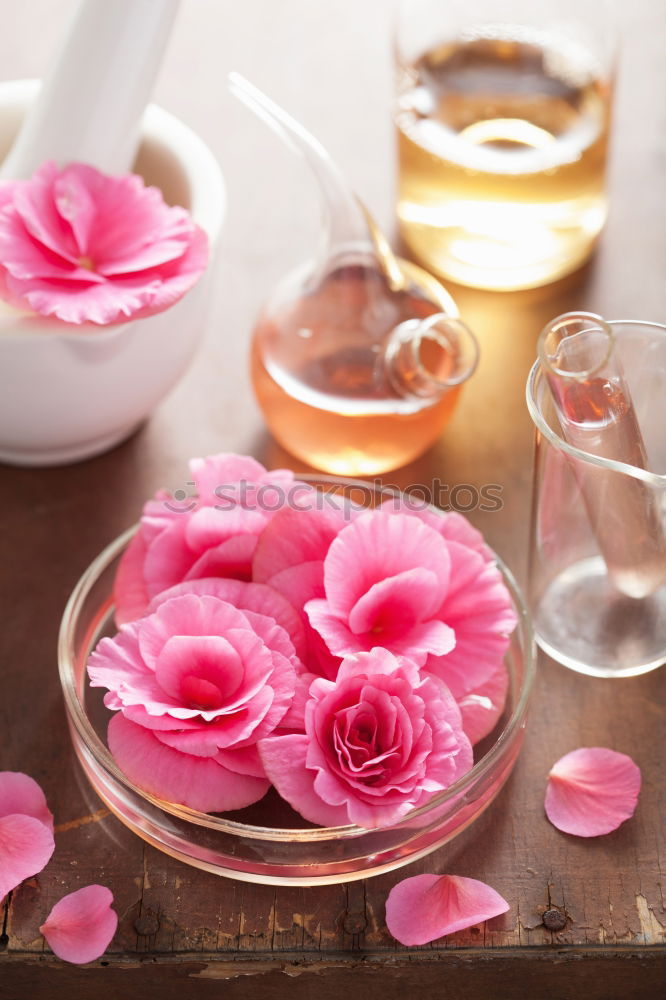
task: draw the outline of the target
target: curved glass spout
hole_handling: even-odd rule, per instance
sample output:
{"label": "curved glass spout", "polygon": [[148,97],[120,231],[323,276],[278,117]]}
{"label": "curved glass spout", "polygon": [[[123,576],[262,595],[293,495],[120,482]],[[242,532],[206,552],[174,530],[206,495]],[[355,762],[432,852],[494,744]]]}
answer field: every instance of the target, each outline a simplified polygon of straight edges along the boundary
{"label": "curved glass spout", "polygon": [[441,312],[433,314],[422,320],[412,319],[399,324],[391,333],[386,343],[385,360],[389,379],[394,389],[403,397],[418,397],[422,399],[435,399],[467,380],[474,372],[478,363],[479,353],[478,343],[468,326],[460,320]]}
{"label": "curved glass spout", "polygon": [[244,103],[276,133],[293,150],[305,159],[318,182],[326,226],[326,234],[321,253],[320,270],[325,273],[328,263],[342,251],[353,249],[372,257],[386,277],[392,290],[401,289],[406,284],[401,270],[384,237],[367,209],[348,186],[339,168],[319,141],[293,117],[239,73],[231,72],[228,79],[231,92]]}
{"label": "curved glass spout", "polygon": [[436,279],[411,263],[397,258],[369,212],[347,185],[341,173],[319,141],[274,102],[235,72],[230,75],[231,91],[245,103],[311,166],[320,192],[326,225],[319,256],[286,275],[271,293],[259,315],[252,340],[252,377],[256,396],[273,434],[287,449],[314,466],[336,474],[363,475],[379,473],[406,463],[425,450],[439,435],[454,411],[461,384],[476,367],[477,344],[463,325],[456,326],[458,313],[454,300]]}

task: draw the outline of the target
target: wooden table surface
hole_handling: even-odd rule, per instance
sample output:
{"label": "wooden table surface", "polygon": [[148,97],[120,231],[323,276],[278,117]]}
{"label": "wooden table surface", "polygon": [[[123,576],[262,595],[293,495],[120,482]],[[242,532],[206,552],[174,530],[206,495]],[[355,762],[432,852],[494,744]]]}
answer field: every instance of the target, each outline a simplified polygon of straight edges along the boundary
{"label": "wooden table surface", "polygon": [[[44,872],[20,886],[4,903],[0,942],[0,997],[174,997],[335,998],[351,987],[373,997],[513,997],[602,1000],[654,997],[666,978],[666,921],[660,863],[664,823],[664,669],[632,680],[604,681],[581,677],[541,657],[526,745],[512,777],[494,805],[456,841],[415,865],[365,882],[309,889],[256,886],[225,880],[180,864],[142,843],[105,810],[82,778],[70,747],[56,670],[56,633],[67,595],[95,553],[135,520],[143,500],[161,485],[176,489],[186,478],[186,458],[226,450],[253,454],[270,466],[292,462],[266,435],[245,373],[249,336],[256,310],[275,279],[313,249],[318,220],[314,188],[295,159],[227,93],[225,77],[231,67],[244,72],[316,132],[387,230],[393,227],[394,148],[391,123],[390,4],[381,0],[185,0],[156,90],[158,100],[197,129],[219,156],[228,182],[229,212],[206,343],[181,385],[132,439],[103,457],[61,469],[1,469],[2,683],[0,690],[0,768],[26,771],[42,783],[57,821],[56,852]],[[534,357],[536,337],[545,320],[570,308],[663,321],[666,244],[664,112],[666,24],[661,0],[633,0],[622,17],[623,52],[612,149],[612,215],[595,260],[582,272],[554,287],[518,294],[491,294],[451,289],[481,342],[482,363],[441,443],[416,463],[384,478],[402,487],[433,482],[502,485],[503,509],[470,516],[524,582],[530,494],[532,430],[524,403],[524,380]],[[643,787],[636,816],[610,836],[589,841],[560,834],[544,818],[543,795],[547,771],[560,755],[583,744],[608,746],[632,755],[643,771]],[[386,893],[399,879],[424,871],[467,875],[488,881],[512,904],[508,914],[423,948],[405,950],[388,935],[383,918]],[[82,969],[61,964],[46,948],[37,927],[58,897],[93,881],[111,887],[121,921],[104,959]],[[28,0],[12,6],[0,37],[3,77],[41,75],[72,0]],[[546,909],[557,909],[567,923],[556,933],[542,923]]]}

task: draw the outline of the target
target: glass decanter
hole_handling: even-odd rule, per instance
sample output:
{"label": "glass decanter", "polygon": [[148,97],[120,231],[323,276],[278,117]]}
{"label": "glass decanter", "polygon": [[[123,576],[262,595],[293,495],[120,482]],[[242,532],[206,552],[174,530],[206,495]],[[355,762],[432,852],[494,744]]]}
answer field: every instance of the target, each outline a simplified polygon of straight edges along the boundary
{"label": "glass decanter", "polygon": [[338,475],[373,475],[412,461],[434,443],[453,413],[462,384],[475,371],[479,349],[473,334],[459,318],[454,300],[436,279],[412,263],[396,258],[366,208],[347,186],[340,171],[321,144],[293,118],[235,72],[230,76],[231,90],[308,162],[317,180],[324,210],[324,235],[318,256],[287,275],[264,303],[253,334],[251,364],[254,391],[272,434],[287,450],[313,466]]}

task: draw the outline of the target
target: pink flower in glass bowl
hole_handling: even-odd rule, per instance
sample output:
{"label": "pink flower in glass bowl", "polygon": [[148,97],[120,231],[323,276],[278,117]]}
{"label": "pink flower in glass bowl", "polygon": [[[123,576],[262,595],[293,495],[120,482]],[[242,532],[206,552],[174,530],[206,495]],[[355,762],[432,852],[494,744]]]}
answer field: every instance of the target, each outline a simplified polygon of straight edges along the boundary
{"label": "pink flower in glass bowl", "polygon": [[163,491],[145,505],[139,528],[121,560],[114,587],[117,622],[124,623],[145,614],[152,599],[162,592],[183,581],[217,576],[251,580],[253,558],[259,536],[276,512],[286,502],[289,491],[297,491],[296,497],[311,488],[295,482],[291,470],[267,471],[260,463],[249,457],[223,453],[190,462],[191,483],[195,488],[197,496],[180,499]]}
{"label": "pink flower in glass bowl", "polygon": [[311,685],[305,709],[305,734],[274,735],[259,742],[259,752],[267,774],[279,793],[308,821],[328,826],[356,824],[370,829],[395,822],[439,791],[446,789],[471,768],[473,761],[471,745],[462,728],[460,712],[445,684],[433,677],[422,675],[411,660],[396,657],[380,647],[343,659],[335,682],[318,677]]}
{"label": "pink flower in glass bowl", "polygon": [[509,592],[480,535],[463,518],[391,508],[390,501],[377,510],[369,511],[342,530],[331,544],[324,561],[324,597],[311,600],[304,607],[312,625],[321,635],[332,653],[343,656],[381,644],[395,654],[409,656],[425,671],[438,676],[470,713],[470,733],[476,741],[490,731],[501,713],[506,692],[503,658],[517,620]]}
{"label": "pink flower in glass bowl", "polygon": [[108,176],[88,164],[72,163],[61,169],[53,162],[46,162],[28,180],[8,183],[0,197],[0,296],[15,306],[75,324],[89,322],[104,325],[158,313],[177,302],[195,283],[208,265],[208,237],[183,208],[167,206],[158,188],[146,187],[138,175]]}
{"label": "pink flower in glass bowl", "polygon": [[[314,501],[309,507],[305,502],[299,510],[290,506],[282,508],[263,530],[254,553],[252,568],[252,580],[268,584],[283,595],[300,614],[306,638],[308,667],[316,674],[334,679],[342,659],[330,651],[319,633],[313,628],[305,611],[305,606],[310,600],[324,597],[324,561],[333,539],[362,510],[349,503],[336,504],[335,499],[328,497],[329,506],[319,508]],[[313,490],[312,497],[322,496]]]}
{"label": "pink flower in glass bowl", "polygon": [[[261,799],[269,785],[257,753],[256,743],[279,727],[292,705],[301,667],[289,637],[272,616],[238,608],[227,601],[208,595],[183,593],[162,603],[153,614],[123,626],[114,638],[103,638],[89,658],[88,671],[92,686],[109,688],[104,704],[118,713],[109,722],[108,746],[120,769],[137,785],[155,796],[207,812],[239,809]],[[267,612],[270,595],[264,595],[264,608]]]}
{"label": "pink flower in glass bowl", "polygon": [[341,656],[369,650],[379,644],[397,655],[407,655],[420,666],[430,653],[447,654],[455,647],[454,631],[436,615],[449,586],[450,560],[446,543],[440,535],[416,518],[375,510],[362,515],[340,532],[332,542],[324,560],[324,598],[310,600],[304,607],[313,627],[320,633],[332,653]]}

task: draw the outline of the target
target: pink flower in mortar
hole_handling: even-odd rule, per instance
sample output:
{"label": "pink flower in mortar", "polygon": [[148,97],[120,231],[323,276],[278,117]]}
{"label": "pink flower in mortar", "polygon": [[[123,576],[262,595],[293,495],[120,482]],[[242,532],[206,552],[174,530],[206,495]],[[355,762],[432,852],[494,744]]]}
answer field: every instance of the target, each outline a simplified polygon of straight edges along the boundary
{"label": "pink flower in mortar", "polygon": [[446,686],[434,677],[422,676],[414,663],[406,658],[398,658],[381,647],[343,659],[335,682],[318,677],[312,684],[305,708],[304,734],[275,735],[259,741],[259,751],[266,773],[280,794],[308,821],[329,826],[356,824],[370,829],[391,824],[453,783],[471,768],[473,760],[470,742],[462,730],[460,711]]}
{"label": "pink flower in mortar", "polygon": [[223,453],[190,462],[191,483],[195,488],[197,496],[180,498],[178,490],[173,496],[163,491],[145,505],[138,531],[130,543],[120,563],[114,586],[117,622],[124,623],[145,614],[151,600],[163,591],[183,581],[217,576],[249,580],[252,574],[252,562],[259,536],[276,512],[291,498],[295,503],[300,493],[309,491],[310,487],[296,483],[290,470],[267,471],[260,463],[249,457]]}
{"label": "pink flower in mortar", "polygon": [[261,799],[269,785],[256,751],[257,741],[273,732],[285,717],[292,704],[301,667],[289,637],[273,616],[237,608],[227,600],[208,595],[183,593],[162,603],[153,614],[123,626],[114,638],[103,638],[89,658],[88,670],[92,686],[108,687],[105,705],[116,712],[108,727],[108,746],[119,767],[135,784],[153,795],[209,813],[241,808]]}
{"label": "pink flower in mortar", "polygon": [[[425,670],[441,678],[469,716],[469,733],[476,741],[488,732],[500,714],[506,691],[503,660],[516,619],[509,593],[485,546],[481,547],[476,532],[463,530],[459,519],[441,518],[446,528],[438,531],[429,518],[438,518],[432,511],[427,519],[405,510],[392,511],[385,506],[359,517],[341,531],[332,542],[324,561],[324,598],[314,599],[305,604],[305,611],[333,654],[343,656],[380,644],[395,654],[407,655]],[[451,526],[450,538],[444,532]]]}
{"label": "pink flower in mortar", "polygon": [[72,163],[60,169],[55,162],[46,162],[29,180],[7,183],[0,198],[0,296],[14,306],[75,324],[90,322],[105,325],[160,312],[177,302],[197,281],[208,264],[207,236],[183,208],[167,206],[158,188],[146,187],[138,175],[108,176],[88,164]]}

